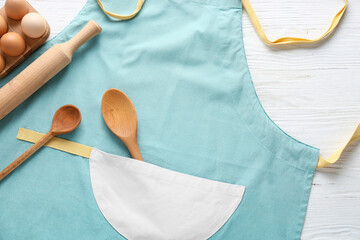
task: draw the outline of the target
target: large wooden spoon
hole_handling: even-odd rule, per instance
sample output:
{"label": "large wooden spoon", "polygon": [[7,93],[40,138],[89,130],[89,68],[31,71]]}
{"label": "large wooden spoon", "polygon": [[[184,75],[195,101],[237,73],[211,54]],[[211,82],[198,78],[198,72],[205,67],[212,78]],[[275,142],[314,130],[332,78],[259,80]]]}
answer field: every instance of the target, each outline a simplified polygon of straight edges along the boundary
{"label": "large wooden spoon", "polygon": [[130,153],[133,158],[139,160],[143,160],[140,152],[137,140],[137,118],[135,108],[128,96],[119,90],[115,89],[108,89],[104,94],[102,100],[102,114],[106,124],[113,133],[122,140],[122,141],[127,147]]}
{"label": "large wooden spoon", "polygon": [[55,136],[57,135],[64,134],[68,133],[72,131],[80,124],[81,120],[81,114],[78,108],[72,105],[64,105],[56,111],[53,118],[51,130],[45,135],[37,142],[20,156],[3,170],[0,173],[0,181],[3,179],[22,163],[40,148]]}

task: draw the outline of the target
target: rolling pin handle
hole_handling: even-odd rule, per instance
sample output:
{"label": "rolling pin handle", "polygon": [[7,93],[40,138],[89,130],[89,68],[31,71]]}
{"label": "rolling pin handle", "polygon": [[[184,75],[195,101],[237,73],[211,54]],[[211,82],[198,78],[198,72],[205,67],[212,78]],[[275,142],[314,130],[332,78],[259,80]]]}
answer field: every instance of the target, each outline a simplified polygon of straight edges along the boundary
{"label": "rolling pin handle", "polygon": [[66,48],[67,48],[69,52],[71,55],[81,46],[86,42],[95,36],[99,34],[102,30],[102,29],[98,23],[97,24],[94,20],[90,20],[85,27],[70,40],[68,42],[61,44]]}

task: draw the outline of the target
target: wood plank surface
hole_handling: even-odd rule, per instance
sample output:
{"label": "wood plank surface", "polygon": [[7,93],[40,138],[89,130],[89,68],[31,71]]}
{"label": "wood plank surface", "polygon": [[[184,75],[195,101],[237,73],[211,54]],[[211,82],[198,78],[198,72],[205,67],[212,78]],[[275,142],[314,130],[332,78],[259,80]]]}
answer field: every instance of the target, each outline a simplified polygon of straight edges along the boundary
{"label": "wood plank surface", "polygon": [[[360,119],[360,1],[350,1],[348,9],[338,29],[327,40],[316,46],[310,46],[303,48],[269,48],[262,43],[257,36],[245,12],[243,18],[243,27],[245,47],[248,61],[255,86],[260,99],[269,116],[284,130],[289,134],[299,140],[319,148],[324,157],[328,157],[347,140]],[[360,142],[351,146],[340,161],[333,166],[318,171],[315,176],[305,224],[302,239],[360,239]],[[278,0],[274,1],[256,0],[250,0],[269,38],[273,39],[287,35],[312,38],[319,36],[327,29],[333,17],[343,4],[344,0]],[[30,2],[48,22],[52,30],[50,39],[62,30],[76,15],[85,3],[85,0],[62,1],[56,0],[30,0]],[[5,1],[1,0],[0,5]]]}
{"label": "wood plank surface", "polygon": [[[336,31],[327,39],[320,44],[303,48],[271,48],[264,46],[257,36],[245,12],[243,18],[243,27],[245,47],[249,66],[258,95],[267,113],[287,133],[301,141],[319,148],[323,157],[328,157],[349,138],[360,119],[360,1],[350,1],[349,6],[343,20]],[[360,239],[360,143],[355,143],[346,152],[339,162],[329,168],[318,170],[314,179],[302,239],[324,239]],[[343,4],[344,0],[294,0],[290,1],[282,0],[272,1],[250,0],[269,38],[273,40],[279,37],[290,36],[313,38],[321,35],[328,27],[333,17]]]}

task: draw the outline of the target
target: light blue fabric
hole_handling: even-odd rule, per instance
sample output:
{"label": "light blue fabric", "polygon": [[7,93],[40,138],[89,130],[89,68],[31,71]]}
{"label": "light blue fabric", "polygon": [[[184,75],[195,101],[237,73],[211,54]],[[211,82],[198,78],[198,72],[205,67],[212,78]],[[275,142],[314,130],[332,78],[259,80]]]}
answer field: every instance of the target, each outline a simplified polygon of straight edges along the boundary
{"label": "light blue fabric", "polygon": [[[49,130],[54,112],[63,104],[74,104],[81,110],[83,118],[78,130],[63,136],[73,141],[96,147],[106,152],[123,156],[129,156],[127,149],[106,127],[101,114],[101,97],[108,88],[117,88],[126,93],[134,103],[138,117],[138,138],[141,151],[145,161],[173,170],[218,181],[244,185],[247,189],[241,204],[230,219],[211,239],[269,239],[282,240],[300,239],[313,177],[319,154],[318,150],[299,142],[285,134],[266,115],[256,95],[246,61],[242,37],[241,2],[237,0],[147,0],[138,16],[132,20],[123,22],[111,19],[101,11],[95,0],[89,0],[78,16],[65,30],[35,53],[11,74],[0,82],[1,87],[43,52],[55,43],[67,41],[91,19],[95,20],[103,27],[103,32],[80,48],[75,54],[71,64],[0,122],[0,169],[4,168],[32,144],[16,140],[17,128],[22,127],[45,133]],[[123,239],[103,217],[96,204],[90,183],[89,160],[49,148],[43,148],[0,183],[0,239]],[[120,1],[104,2],[111,10],[121,10]],[[137,2],[133,0],[129,6],[129,10]]]}

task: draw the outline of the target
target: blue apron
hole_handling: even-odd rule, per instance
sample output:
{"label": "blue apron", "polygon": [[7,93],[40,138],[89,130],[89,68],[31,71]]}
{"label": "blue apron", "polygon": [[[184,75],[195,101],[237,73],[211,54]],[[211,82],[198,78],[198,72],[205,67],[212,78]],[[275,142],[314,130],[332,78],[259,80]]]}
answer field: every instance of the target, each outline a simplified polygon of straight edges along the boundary
{"label": "blue apron", "polygon": [[[102,12],[95,0],[89,0],[78,16],[59,34],[35,53],[0,83],[1,87],[42,53],[56,43],[67,41],[91,19],[97,21],[103,29],[102,33],[84,45],[75,53],[72,63],[0,122],[0,169],[4,168],[29,147],[29,143],[19,141],[15,139],[19,126],[44,133],[50,129],[53,112],[64,104],[74,104],[81,110],[83,119],[78,129],[63,137],[120,156],[129,156],[127,149],[106,127],[101,114],[101,97],[108,88],[118,88],[132,99],[138,115],[138,140],[143,157],[147,162],[176,171],[213,180],[247,186],[242,202],[230,219],[211,239],[300,239],[315,169],[319,156],[319,150],[295,140],[274,124],[264,111],[255,92],[245,55],[242,32],[242,12],[240,0],[148,0],[137,17],[129,21],[119,21],[111,19]],[[88,159],[47,148],[43,148],[0,183],[0,239],[124,239],[105,219],[98,208],[91,188]],[[119,1],[109,1],[106,5],[114,10],[124,7]]]}

